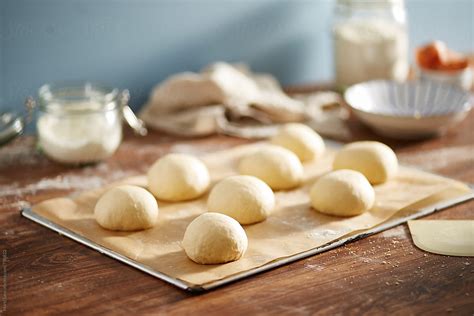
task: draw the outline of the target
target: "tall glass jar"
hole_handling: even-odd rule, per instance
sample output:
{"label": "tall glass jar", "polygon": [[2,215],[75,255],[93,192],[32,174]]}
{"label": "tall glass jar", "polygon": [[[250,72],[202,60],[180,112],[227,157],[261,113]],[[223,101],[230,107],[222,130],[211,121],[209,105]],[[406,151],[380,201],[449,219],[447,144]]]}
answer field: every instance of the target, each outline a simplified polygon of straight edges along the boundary
{"label": "tall glass jar", "polygon": [[120,94],[118,90],[87,83],[46,84],[39,89],[39,115],[37,123],[38,140],[41,150],[50,158],[61,163],[72,164],[82,164],[100,161],[112,155],[118,147],[122,139],[122,105],[119,100]]}
{"label": "tall glass jar", "polygon": [[342,87],[365,81],[376,79],[390,79],[398,81],[406,80],[409,68],[408,55],[408,41],[406,12],[403,0],[337,0],[334,17],[333,26],[334,57],[335,67],[335,79],[337,84]]}

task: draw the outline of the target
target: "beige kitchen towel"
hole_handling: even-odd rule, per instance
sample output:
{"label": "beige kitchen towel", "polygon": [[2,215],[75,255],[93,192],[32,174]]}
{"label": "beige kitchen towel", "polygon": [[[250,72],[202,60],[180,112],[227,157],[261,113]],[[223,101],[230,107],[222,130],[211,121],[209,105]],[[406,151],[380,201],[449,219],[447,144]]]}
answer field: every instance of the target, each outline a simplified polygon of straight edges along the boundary
{"label": "beige kitchen towel", "polygon": [[271,136],[275,133],[278,124],[292,122],[305,122],[317,131],[326,136],[343,140],[349,138],[349,133],[344,121],[348,115],[347,110],[341,106],[341,99],[339,95],[333,92],[322,92],[291,97],[284,93],[281,87],[272,75],[252,73],[244,64],[234,65],[226,63],[220,62],[209,66],[199,73],[186,72],[172,76],[154,88],[149,99],[139,115],[149,127],[175,134],[189,136],[201,136],[216,133],[220,133],[247,138],[263,138]]}
{"label": "beige kitchen towel", "polygon": [[[311,208],[308,193],[312,184],[322,174],[330,170],[335,152],[335,148],[328,146],[328,150],[320,160],[304,163],[304,184],[293,190],[275,192],[276,208],[268,219],[260,223],[244,226],[249,242],[248,249],[243,258],[237,261],[218,265],[199,265],[188,259],[180,244],[187,225],[200,214],[206,211],[207,194],[195,200],[177,203],[158,201],[160,210],[158,224],[151,229],[133,232],[116,232],[103,229],[94,220],[93,210],[97,201],[106,188],[86,192],[74,197],[56,198],[39,203],[33,207],[33,211],[51,221],[103,246],[157,271],[192,285],[202,285],[254,269],[267,264],[316,248],[345,236],[367,230],[384,222],[402,212],[406,216],[416,213],[424,207],[466,194],[472,190],[460,182],[402,166],[396,177],[388,182],[374,187],[376,196],[375,206],[369,211],[360,215],[351,217],[337,217],[321,214]],[[264,143],[249,144],[206,155],[201,158],[209,169],[213,184],[225,177],[237,173],[237,164],[242,156],[260,148]],[[125,179],[121,182],[147,187],[146,175]]]}

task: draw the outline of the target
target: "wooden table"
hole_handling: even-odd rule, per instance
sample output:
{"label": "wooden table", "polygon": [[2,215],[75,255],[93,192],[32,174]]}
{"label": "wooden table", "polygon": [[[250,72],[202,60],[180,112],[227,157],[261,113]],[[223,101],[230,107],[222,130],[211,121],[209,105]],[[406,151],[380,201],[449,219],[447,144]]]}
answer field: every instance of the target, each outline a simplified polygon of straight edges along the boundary
{"label": "wooden table", "polygon": [[[69,168],[52,163],[35,151],[33,136],[23,137],[0,149],[0,245],[3,252],[0,305],[0,311],[6,308],[7,314],[84,314],[89,315],[107,313],[130,315],[142,313],[203,314],[227,315],[232,314],[330,314],[393,313],[407,315],[450,313],[458,315],[472,315],[474,311],[474,262],[473,258],[440,256],[423,252],[413,245],[406,224],[327,252],[258,275],[200,295],[193,295],[185,292],[57,234],[20,216],[19,212],[24,202],[35,203],[46,199],[96,187],[120,178],[145,172],[151,163],[170,150],[185,152],[210,152],[246,142],[236,138],[217,136],[192,140],[152,133],[144,139],[128,135],[116,154],[106,162],[82,168]],[[353,120],[349,123],[355,139],[379,139],[394,147],[402,163],[418,166],[459,180],[474,183],[474,110],[466,120],[442,138],[415,142],[398,142],[381,139]],[[474,219],[474,202],[472,201],[427,217],[449,219]]]}

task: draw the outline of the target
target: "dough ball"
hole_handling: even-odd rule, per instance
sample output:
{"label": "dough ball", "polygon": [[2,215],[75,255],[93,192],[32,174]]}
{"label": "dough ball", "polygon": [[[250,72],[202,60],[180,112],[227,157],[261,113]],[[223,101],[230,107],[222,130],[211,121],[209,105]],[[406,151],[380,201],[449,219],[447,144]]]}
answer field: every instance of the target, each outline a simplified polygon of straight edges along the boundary
{"label": "dough ball", "polygon": [[349,216],[358,215],[372,208],[375,200],[375,194],[374,190],[364,175],[356,171],[350,170],[337,170],[322,176],[315,182],[310,191],[311,205],[319,212],[331,215],[342,216]]}
{"label": "dough ball", "polygon": [[217,213],[204,213],[192,221],[186,229],[182,243],[182,245],[188,257],[195,262],[201,264],[219,264],[237,260],[241,258],[247,249],[248,241],[245,231],[238,222],[229,216]]}
{"label": "dough ball", "polygon": [[253,176],[238,175],[229,177],[222,180],[214,186],[211,192],[207,203],[208,211],[212,212],[216,212],[228,215],[236,220],[241,224],[251,224],[265,220],[275,207],[275,199],[274,194],[270,187],[263,181]]}
{"label": "dough ball", "polygon": [[278,146],[268,145],[242,158],[238,166],[240,174],[250,175],[254,176],[262,180],[275,190],[288,189],[294,188],[300,184],[303,176],[303,168],[297,156],[289,150]]}
{"label": "dough ball", "polygon": [[106,229],[120,231],[132,231],[145,229],[153,227],[157,222],[159,210],[157,202],[151,193],[141,187],[129,185],[122,185],[110,189],[101,196],[96,205],[94,211],[95,218],[99,225]]}
{"label": "dough ball", "polygon": [[168,154],[160,159],[152,165],[148,172],[148,188],[158,199],[175,202],[193,199],[199,197],[208,189],[210,182],[210,176],[207,167],[198,159],[192,156],[183,154]]}
{"label": "dough ball", "polygon": [[371,184],[378,184],[386,182],[396,174],[398,170],[398,161],[396,155],[392,149],[386,145],[382,143],[374,141],[361,141],[345,145],[336,155],[333,164],[333,169],[350,169],[358,171],[365,175]]}
{"label": "dough ball", "polygon": [[286,148],[296,154],[302,162],[316,159],[322,156],[325,150],[325,145],[323,140],[318,133],[306,125],[299,123],[289,123],[291,124],[286,124],[280,128],[277,134],[271,139],[271,143]]}

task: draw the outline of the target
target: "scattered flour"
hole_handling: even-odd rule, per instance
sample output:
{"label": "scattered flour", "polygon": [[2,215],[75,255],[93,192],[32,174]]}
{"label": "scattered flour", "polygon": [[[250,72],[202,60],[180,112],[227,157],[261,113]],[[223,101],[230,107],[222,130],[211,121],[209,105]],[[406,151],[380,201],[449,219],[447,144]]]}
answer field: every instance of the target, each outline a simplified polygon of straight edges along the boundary
{"label": "scattered flour", "polygon": [[103,184],[103,179],[99,177],[70,176],[69,176],[58,176],[54,178],[45,178],[35,183],[31,184],[21,187],[18,183],[14,183],[10,185],[4,185],[0,186],[0,197],[6,196],[13,195],[21,196],[27,194],[35,194],[37,191],[54,189],[67,190],[93,189],[98,187]]}
{"label": "scattered flour", "polygon": [[149,156],[157,157],[162,155],[166,153],[167,151],[166,149],[160,146],[156,146],[155,144],[140,144],[138,147],[137,144],[123,142],[119,148],[120,151],[129,152],[133,152],[135,156],[143,158]]}
{"label": "scattered flour", "polygon": [[[19,200],[21,201],[16,201],[9,203],[4,204],[0,204],[0,210],[4,209],[15,210],[20,210],[24,208],[29,206],[29,203],[25,202],[27,201],[23,201]],[[8,235],[8,232],[5,232],[5,235]]]}
{"label": "scattered flour", "polygon": [[327,229],[323,231],[313,231],[306,234],[306,238],[307,237],[311,239],[320,239],[330,237],[337,235],[343,235],[351,230],[341,228],[339,231],[335,231],[333,230]]}
{"label": "scattered flour", "polygon": [[304,268],[317,271],[321,271],[325,269],[325,267],[321,265],[317,264],[304,263]]}
{"label": "scattered flour", "polygon": [[6,168],[10,166],[28,165],[29,166],[33,165],[40,166],[49,163],[46,157],[45,157],[37,150],[36,146],[36,142],[35,138],[31,137],[26,137],[0,148],[0,168]]}
{"label": "scattered flour", "polygon": [[84,190],[91,190],[102,186],[113,181],[137,174],[135,172],[129,171],[117,170],[106,175],[104,174],[109,171],[107,165],[99,165],[96,167],[88,167],[81,170],[81,174],[65,174],[50,178],[43,178],[37,182],[22,186],[17,182],[6,185],[0,185],[0,198],[11,196],[16,198],[20,198],[25,195],[34,194],[39,191],[46,190],[71,190],[75,191]]}
{"label": "scattered flour", "polygon": [[426,170],[433,171],[461,163],[467,163],[474,164],[474,145],[465,145],[467,146],[450,147],[431,150],[424,150],[414,153],[399,153],[398,157],[403,164],[406,164],[421,167]]}
{"label": "scattered flour", "polygon": [[219,144],[209,144],[205,143],[201,144],[197,143],[184,143],[176,143],[170,146],[168,149],[164,146],[157,146],[154,144],[141,144],[139,147],[135,144],[127,143],[123,143],[120,148],[121,151],[130,152],[134,152],[134,155],[141,157],[146,160],[149,158],[153,158],[155,159],[162,156],[167,153],[171,152],[189,154],[200,156],[217,151],[226,149],[230,147],[227,143]]}
{"label": "scattered flour", "polygon": [[393,228],[386,230],[381,233],[381,236],[384,238],[403,238],[403,239],[407,238],[407,234],[403,225],[400,225]]}
{"label": "scattered flour", "polygon": [[187,154],[201,155],[216,151],[225,149],[230,147],[227,145],[222,145],[210,144],[212,145],[206,144],[198,145],[190,143],[178,143],[170,147],[170,152],[182,153]]}

